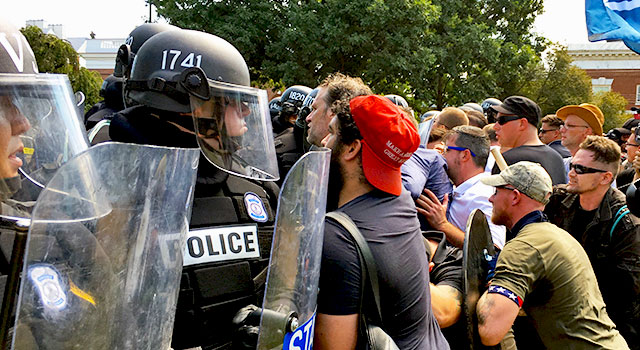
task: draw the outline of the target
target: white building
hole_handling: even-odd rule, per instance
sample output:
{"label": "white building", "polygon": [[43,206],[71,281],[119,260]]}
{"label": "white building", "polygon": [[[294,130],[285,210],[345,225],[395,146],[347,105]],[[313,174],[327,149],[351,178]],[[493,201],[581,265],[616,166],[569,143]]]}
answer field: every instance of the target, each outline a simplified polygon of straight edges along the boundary
{"label": "white building", "polygon": [[46,34],[52,34],[69,42],[80,56],[80,65],[90,70],[99,72],[103,79],[112,74],[115,64],[115,58],[119,47],[125,42],[125,38],[112,38],[102,39],[77,37],[73,38],[66,37],[64,33],[64,26],[60,24],[46,25],[44,20],[27,20],[26,26],[32,25],[38,27]]}

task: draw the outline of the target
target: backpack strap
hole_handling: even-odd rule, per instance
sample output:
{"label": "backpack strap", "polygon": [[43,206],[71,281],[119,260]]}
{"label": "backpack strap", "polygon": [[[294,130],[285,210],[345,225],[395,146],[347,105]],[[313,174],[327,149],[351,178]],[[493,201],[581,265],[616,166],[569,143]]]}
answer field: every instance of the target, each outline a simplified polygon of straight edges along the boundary
{"label": "backpack strap", "polygon": [[617,212],[615,216],[615,220],[613,225],[610,231],[610,239],[611,241],[612,237],[614,231],[618,224],[624,216],[630,213],[629,209],[628,209],[627,205],[623,205]]}
{"label": "backpack strap", "polygon": [[[361,265],[364,259],[364,266],[360,267],[363,271],[363,277],[367,273],[372,289],[377,311],[377,315],[380,327],[383,327],[381,309],[377,271],[376,264],[370,249],[365,239],[355,224],[347,214],[337,211],[332,211],[325,215],[335,220],[345,228],[351,235],[354,239],[357,248],[361,258]],[[361,300],[361,309],[362,307],[362,298]],[[364,285],[362,287],[364,291]]]}

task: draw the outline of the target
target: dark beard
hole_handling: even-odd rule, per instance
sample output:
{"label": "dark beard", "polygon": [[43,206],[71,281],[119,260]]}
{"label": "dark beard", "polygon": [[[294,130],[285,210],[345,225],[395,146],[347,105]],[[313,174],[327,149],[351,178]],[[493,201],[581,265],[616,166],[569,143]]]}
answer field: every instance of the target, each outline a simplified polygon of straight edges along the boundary
{"label": "dark beard", "polygon": [[332,151],[330,165],[330,169],[328,183],[327,203],[327,207],[326,211],[329,212],[338,209],[339,195],[340,191],[343,185],[343,180],[341,172],[341,166],[338,160],[338,156],[341,152],[340,147],[336,147],[336,149]]}

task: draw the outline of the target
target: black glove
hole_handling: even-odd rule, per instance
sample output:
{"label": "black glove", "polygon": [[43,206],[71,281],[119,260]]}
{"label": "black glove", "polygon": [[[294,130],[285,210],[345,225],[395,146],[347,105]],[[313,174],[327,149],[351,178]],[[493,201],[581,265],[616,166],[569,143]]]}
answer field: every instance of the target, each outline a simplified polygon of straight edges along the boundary
{"label": "black glove", "polygon": [[233,318],[232,322],[236,330],[233,337],[233,349],[240,350],[256,349],[258,340],[260,317],[259,307],[253,305],[248,305],[239,310]]}

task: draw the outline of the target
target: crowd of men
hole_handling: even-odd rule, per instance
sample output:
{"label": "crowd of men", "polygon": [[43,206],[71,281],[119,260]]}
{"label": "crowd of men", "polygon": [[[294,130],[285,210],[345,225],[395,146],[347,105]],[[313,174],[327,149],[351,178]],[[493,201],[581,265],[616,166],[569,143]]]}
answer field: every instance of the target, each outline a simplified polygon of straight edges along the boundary
{"label": "crowd of men", "polygon": [[[309,143],[333,149],[331,185],[336,196],[326,209],[347,212],[369,241],[379,268],[383,322],[401,348],[421,348],[415,337],[420,337],[432,348],[442,348],[441,338],[432,328],[434,317],[452,349],[469,348],[459,326],[463,301],[462,274],[462,250],[468,218],[474,209],[481,209],[488,218],[493,243],[500,253],[490,286],[478,304],[479,329],[483,343],[508,348],[639,348],[640,235],[638,218],[625,209],[625,198],[614,182],[619,173],[632,173],[629,180],[619,180],[617,186],[628,186],[638,175],[636,129],[629,130],[626,142],[603,134],[604,116],[598,107],[589,103],[562,107],[556,114],[543,117],[537,103],[523,96],[512,96],[488,106],[478,126],[469,125],[478,112],[471,108],[448,107],[422,121],[433,125],[428,139],[411,143],[414,116],[405,103],[397,103],[397,98],[357,97],[370,94],[360,80],[337,74],[328,77],[322,84],[308,117]],[[358,342],[357,317],[360,294],[358,260],[355,245],[341,226],[327,219],[316,332],[317,348],[350,348]],[[394,245],[407,247],[406,236],[417,235],[415,219],[406,213],[415,207],[428,253],[431,312],[422,312],[428,323],[416,334],[416,320],[404,315],[408,306],[396,302],[406,286],[415,286],[416,277],[399,282],[399,266],[406,273],[424,262]],[[501,173],[490,150],[497,147],[508,166]],[[410,305],[423,302],[424,298],[404,291]],[[334,90],[344,93],[339,98],[323,99]],[[626,145],[627,156],[621,151],[620,143]],[[415,202],[406,201],[407,193]]]}
{"label": "crowd of men", "polygon": [[[477,330],[483,344],[510,349],[640,349],[640,220],[627,209],[622,189],[640,178],[640,128],[629,121],[615,133],[603,135],[604,114],[597,106],[587,103],[562,107],[553,115],[544,116],[535,101],[520,95],[451,107],[418,118],[400,95],[376,95],[362,80],[339,73],[328,75],[317,87],[291,86],[268,109],[263,92],[250,87],[249,71],[240,53],[229,43],[213,35],[169,26],[145,26],[132,33],[131,44],[118,54],[116,75],[105,82],[103,97],[120,101],[99,106],[84,117],[91,143],[114,141],[202,149],[190,227],[197,228],[252,223],[260,228],[263,259],[185,266],[175,321],[173,347],[177,349],[238,346],[257,332],[248,317],[233,317],[245,305],[260,302],[277,200],[278,187],[297,159],[310,150],[322,147],[332,150],[326,211],[347,213],[365,238],[377,267],[378,300],[371,294],[372,281],[365,282],[359,250],[348,229],[331,218],[326,218],[313,346],[317,349],[363,349],[368,341],[362,321],[376,321],[401,349],[469,349],[464,311],[463,247],[470,234],[467,223],[475,208],[485,213],[494,247],[499,252],[495,266],[490,266],[488,287],[477,303]],[[173,59],[183,65],[168,68],[162,53],[169,49],[192,55]],[[267,216],[262,221],[247,207],[247,193],[252,193]],[[261,147],[261,154],[238,155],[240,150]],[[109,93],[111,80],[123,93]],[[371,316],[379,300],[380,319]],[[192,62],[199,54],[203,57],[196,67]]]}

